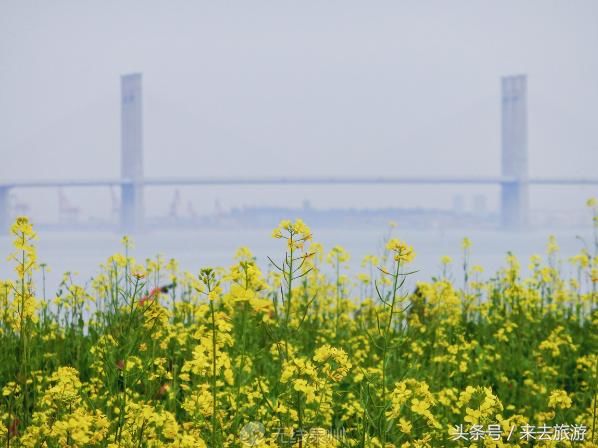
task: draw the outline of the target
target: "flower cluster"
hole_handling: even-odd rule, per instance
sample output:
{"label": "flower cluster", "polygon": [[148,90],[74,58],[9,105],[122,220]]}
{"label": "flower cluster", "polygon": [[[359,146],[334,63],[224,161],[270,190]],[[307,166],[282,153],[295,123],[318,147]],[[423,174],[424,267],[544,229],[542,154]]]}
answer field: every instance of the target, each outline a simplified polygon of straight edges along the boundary
{"label": "flower cluster", "polygon": [[[303,221],[282,221],[272,236],[287,241],[281,257],[261,261],[247,247],[239,248],[231,265],[184,272],[174,260],[159,256],[143,261],[134,259],[132,239],[123,238],[123,253],[111,256],[90,282],[80,281],[74,273],[66,273],[55,294],[43,293],[35,283],[38,266],[34,230],[28,219],[20,216],[12,227],[15,248],[9,259],[16,267],[13,279],[0,280],[0,441],[13,447],[172,448],[295,447],[425,448],[471,446],[450,433],[459,424],[475,429],[490,428],[499,436],[478,442],[478,446],[510,446],[504,435],[515,426],[556,427],[566,425],[591,428],[596,419],[597,312],[598,254],[587,248],[562,261],[557,241],[551,237],[545,255],[532,257],[527,278],[516,255],[508,253],[504,268],[490,275],[469,260],[475,258],[469,238],[462,241],[462,259],[443,257],[439,273],[414,273],[402,267],[415,261],[415,250],[403,241],[388,237],[382,253],[366,256],[357,275],[351,274],[349,253],[339,245],[328,250],[312,240],[311,231]],[[596,447],[590,432],[579,447]],[[596,216],[596,201],[587,203]],[[462,276],[454,275],[462,265]]]}
{"label": "flower cluster", "polygon": [[413,261],[416,255],[413,247],[402,241],[398,239],[390,239],[386,245],[386,249],[391,252],[395,261],[401,261],[399,262],[409,263]]}

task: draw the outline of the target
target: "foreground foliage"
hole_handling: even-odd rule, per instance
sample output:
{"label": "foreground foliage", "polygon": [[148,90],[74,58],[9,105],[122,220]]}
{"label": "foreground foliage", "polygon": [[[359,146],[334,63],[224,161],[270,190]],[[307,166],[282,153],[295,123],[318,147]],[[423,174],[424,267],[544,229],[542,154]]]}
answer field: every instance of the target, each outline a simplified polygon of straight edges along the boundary
{"label": "foreground foliage", "polygon": [[[596,447],[596,421],[598,260],[593,246],[570,260],[577,274],[566,280],[555,240],[549,241],[547,258],[533,257],[528,278],[522,278],[519,261],[509,253],[504,270],[485,278],[481,267],[469,265],[471,242],[463,240],[462,280],[453,280],[452,260],[443,256],[443,274],[427,282],[415,282],[409,270],[416,253],[407,243],[389,237],[382,255],[366,257],[356,278],[347,274],[348,253],[339,246],[326,253],[302,221],[283,221],[272,235],[285,243],[283,258],[270,260],[265,275],[248,249],[241,248],[229,269],[203,269],[198,276],[179,271],[176,261],[157,258],[139,265],[130,255],[132,241],[123,238],[124,252],[110,257],[87,287],[76,284],[68,273],[55,297],[45,297],[45,286],[36,290],[32,279],[44,276],[46,267],[37,263],[34,231],[28,219],[20,216],[12,227],[15,251],[9,258],[16,266],[16,279],[0,282],[0,388],[0,444],[16,447],[193,447],[276,446],[313,447],[577,446]],[[527,425],[586,427],[584,441],[524,440],[518,436],[507,440],[510,429]],[[499,430],[499,436],[458,441],[458,426]]]}

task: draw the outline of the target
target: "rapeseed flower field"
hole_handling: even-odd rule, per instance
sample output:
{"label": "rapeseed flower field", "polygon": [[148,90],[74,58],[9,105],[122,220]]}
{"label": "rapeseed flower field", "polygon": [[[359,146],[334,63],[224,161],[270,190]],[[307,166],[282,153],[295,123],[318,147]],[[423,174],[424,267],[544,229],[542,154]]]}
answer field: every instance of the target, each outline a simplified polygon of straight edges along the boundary
{"label": "rapeseed flower field", "polygon": [[[508,253],[504,269],[487,275],[480,266],[470,265],[472,242],[464,238],[462,260],[442,257],[443,273],[427,281],[415,281],[412,268],[417,251],[408,242],[388,237],[384,253],[365,257],[360,272],[347,271],[348,252],[337,246],[326,252],[303,221],[283,221],[271,234],[281,242],[280,253],[259,264],[248,248],[240,248],[229,268],[203,268],[196,274],[181,271],[176,261],[158,258],[141,261],[132,258],[133,241],[123,237],[123,252],[110,257],[87,284],[79,285],[67,273],[58,291],[46,296],[45,285],[33,284],[48,268],[37,260],[35,229],[26,217],[18,217],[13,225],[14,251],[8,258],[15,268],[14,278],[0,281],[0,445],[8,447],[345,447],[478,447],[531,446],[597,447],[598,310],[598,238],[570,260],[560,260],[557,241],[551,237],[545,256],[531,258],[528,277],[523,275],[519,259]],[[447,273],[449,265],[462,264],[462,278],[455,282]],[[598,225],[597,201],[590,200],[596,232]],[[563,264],[571,263],[576,274],[567,279]]]}

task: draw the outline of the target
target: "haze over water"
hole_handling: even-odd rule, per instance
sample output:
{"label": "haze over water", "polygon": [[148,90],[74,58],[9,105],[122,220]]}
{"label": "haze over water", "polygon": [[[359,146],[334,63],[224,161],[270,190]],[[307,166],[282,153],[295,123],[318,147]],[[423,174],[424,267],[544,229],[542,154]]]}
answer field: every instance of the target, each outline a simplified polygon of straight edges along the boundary
{"label": "haze over water", "polygon": [[[0,180],[120,178],[120,75],[135,72],[143,73],[144,175],[148,177],[399,176],[500,176],[500,77],[516,74],[528,76],[529,177],[595,177],[598,164],[598,26],[598,4],[594,0],[470,2],[465,0],[412,2],[343,0],[290,2],[130,1],[57,1],[4,0],[0,8]],[[421,270],[415,278],[426,279],[438,273],[440,255],[452,255],[456,279],[460,278],[460,241],[465,235],[473,239],[472,263],[485,265],[487,276],[501,265],[507,250],[515,251],[525,267],[530,254],[544,252],[548,235],[555,232],[565,258],[580,251],[579,233],[590,239],[591,228],[583,204],[598,189],[585,186],[531,188],[531,211],[543,229],[511,234],[487,230],[409,230],[399,225],[396,234],[414,246],[418,254],[414,267]],[[180,188],[182,210],[189,203],[200,216],[244,206],[296,208],[307,200],[316,208],[424,208],[448,210],[456,195],[461,195],[468,212],[477,194],[483,196],[487,213],[498,213],[499,186],[312,186],[224,186]],[[266,256],[282,257],[282,243],[269,237],[275,222],[263,229],[155,231],[135,237],[134,256],[141,260],[159,253],[179,259],[182,268],[195,272],[205,265],[229,265],[238,246],[249,246],[265,267]],[[39,258],[50,265],[49,282],[56,285],[63,271],[78,271],[81,283],[96,272],[98,264],[121,249],[119,233],[40,231]],[[386,228],[331,230],[313,227],[314,237],[329,249],[338,243],[350,250],[355,273],[363,255],[377,252]],[[79,222],[110,221],[113,211],[110,190],[105,188],[63,189],[69,207],[79,210]],[[12,190],[11,203],[26,206],[34,223],[55,223],[61,220],[57,190],[49,189]],[[167,217],[175,189],[154,187],[145,190],[145,213],[153,219]],[[0,235],[0,256],[10,253],[10,238]],[[11,265],[0,262],[0,279],[12,276]],[[551,231],[556,216],[572,228]]]}

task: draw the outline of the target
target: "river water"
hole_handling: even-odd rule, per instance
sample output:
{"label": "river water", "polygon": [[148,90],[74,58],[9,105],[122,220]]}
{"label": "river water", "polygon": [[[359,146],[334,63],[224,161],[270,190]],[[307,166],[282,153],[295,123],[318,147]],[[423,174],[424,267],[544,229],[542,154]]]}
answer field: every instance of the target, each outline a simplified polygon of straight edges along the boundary
{"label": "river water", "polygon": [[[465,235],[474,243],[471,252],[471,264],[482,264],[485,269],[485,276],[489,276],[504,263],[506,252],[511,251],[517,255],[525,268],[530,256],[534,254],[545,254],[548,236],[554,233],[561,249],[560,256],[565,259],[579,252],[583,245],[577,236],[584,238],[590,244],[592,240],[592,232],[590,228],[574,230],[541,230],[512,233],[490,230],[466,230],[426,231],[394,229],[392,234],[414,246],[417,256],[412,267],[420,271],[414,275],[413,280],[426,280],[441,272],[440,256],[449,255],[454,259],[453,268],[455,279],[461,279],[461,240]],[[182,269],[197,273],[200,268],[208,266],[230,266],[237,247],[248,246],[264,268],[267,264],[269,256],[276,260],[284,256],[284,241],[270,238],[271,229],[199,229],[194,231],[184,230],[151,231],[134,237],[135,248],[130,252],[139,262],[160,253],[167,258],[177,258]],[[47,278],[47,291],[51,296],[59,284],[63,271],[77,272],[77,283],[83,284],[97,272],[99,263],[104,262],[111,254],[122,251],[119,234],[107,232],[47,232],[40,233],[37,243],[39,261],[47,263],[50,268]],[[353,273],[359,272],[361,259],[368,254],[379,254],[384,236],[389,229],[351,229],[312,228],[314,240],[322,243],[328,249],[335,245],[341,245],[351,253],[350,268]],[[11,252],[11,238],[3,235],[0,239],[0,279],[14,278],[12,262],[6,262],[6,256]]]}

